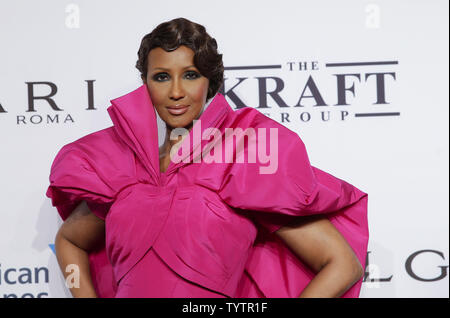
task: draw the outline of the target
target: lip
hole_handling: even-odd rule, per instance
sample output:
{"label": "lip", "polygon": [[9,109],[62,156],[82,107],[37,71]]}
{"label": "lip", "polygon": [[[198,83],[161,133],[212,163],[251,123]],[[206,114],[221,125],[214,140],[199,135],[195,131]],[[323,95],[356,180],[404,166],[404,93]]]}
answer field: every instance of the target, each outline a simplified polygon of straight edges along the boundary
{"label": "lip", "polygon": [[169,113],[173,115],[181,115],[188,111],[190,105],[176,105],[172,106],[168,106],[166,107]]}

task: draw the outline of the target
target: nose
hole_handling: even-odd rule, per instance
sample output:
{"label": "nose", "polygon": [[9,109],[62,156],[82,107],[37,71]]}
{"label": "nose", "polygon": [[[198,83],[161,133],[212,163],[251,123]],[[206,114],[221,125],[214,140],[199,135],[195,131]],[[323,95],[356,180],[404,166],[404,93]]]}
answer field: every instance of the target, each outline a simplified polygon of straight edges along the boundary
{"label": "nose", "polygon": [[172,81],[172,85],[170,91],[170,98],[174,100],[178,100],[182,99],[185,95],[184,89],[180,80],[179,79],[175,79]]}

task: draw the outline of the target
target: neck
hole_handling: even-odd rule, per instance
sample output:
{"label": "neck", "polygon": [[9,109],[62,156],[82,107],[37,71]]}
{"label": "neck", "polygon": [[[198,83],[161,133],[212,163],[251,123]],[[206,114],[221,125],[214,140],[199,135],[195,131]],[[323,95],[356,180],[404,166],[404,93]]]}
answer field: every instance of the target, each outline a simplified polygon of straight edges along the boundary
{"label": "neck", "polygon": [[192,129],[193,127],[193,123],[191,123],[191,124],[183,128],[187,129],[187,133],[183,135],[179,135],[178,133],[175,139],[170,139],[170,136],[172,132],[175,128],[166,125],[166,133],[165,140],[163,144],[159,149],[159,154],[160,158],[166,157],[170,152],[171,148],[177,145],[180,146],[182,141],[189,133]]}

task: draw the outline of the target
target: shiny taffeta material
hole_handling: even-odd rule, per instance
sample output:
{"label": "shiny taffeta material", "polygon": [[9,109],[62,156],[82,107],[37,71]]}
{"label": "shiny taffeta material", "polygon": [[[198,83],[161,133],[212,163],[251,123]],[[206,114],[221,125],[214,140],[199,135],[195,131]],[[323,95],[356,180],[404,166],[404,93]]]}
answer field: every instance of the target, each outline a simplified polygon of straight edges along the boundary
{"label": "shiny taffeta material", "polygon": [[[81,200],[85,200],[94,214],[105,220],[106,232],[105,244],[89,254],[94,285],[100,297],[114,297],[118,284],[141,259],[149,249],[153,249],[172,270],[185,279],[204,287],[230,297],[297,297],[315,275],[273,232],[299,217],[315,214],[325,214],[352,247],[360,262],[364,267],[368,243],[367,194],[348,183],[310,165],[305,146],[297,134],[252,108],[248,107],[233,111],[222,94],[217,94],[184,140],[178,152],[185,160],[170,163],[166,172],[160,172],[159,161],[157,117],[146,86],[137,89],[112,101],[108,111],[114,126],[90,134],[64,146],[57,155],[51,167],[50,185],[46,193],[64,221]],[[194,161],[198,148],[203,149],[212,139],[194,138],[195,130],[204,136],[215,127],[223,140],[226,128],[259,129],[266,128],[267,139],[256,133],[257,142],[269,142],[270,127],[277,129],[278,151],[276,172],[268,174],[260,173],[263,163],[258,159],[254,162],[216,162]],[[342,297],[359,297],[362,279],[345,293]],[[238,156],[238,146],[233,146],[234,158]],[[227,143],[222,142],[223,154]]]}

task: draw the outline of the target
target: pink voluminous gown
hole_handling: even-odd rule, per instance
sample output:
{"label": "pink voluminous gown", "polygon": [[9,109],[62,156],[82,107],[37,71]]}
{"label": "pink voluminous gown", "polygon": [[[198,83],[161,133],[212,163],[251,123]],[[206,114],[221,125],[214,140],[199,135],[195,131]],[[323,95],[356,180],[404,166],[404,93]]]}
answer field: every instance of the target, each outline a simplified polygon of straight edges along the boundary
{"label": "pink voluminous gown", "polygon": [[[52,164],[48,194],[64,221],[82,200],[86,201],[93,213],[105,221],[106,235],[104,245],[89,254],[92,278],[99,297],[298,297],[315,274],[296,257],[274,233],[279,228],[305,215],[324,214],[345,238],[364,267],[368,243],[367,194],[348,183],[312,166],[309,161],[305,146],[297,134],[252,108],[247,107],[234,111],[219,92],[203,112],[178,151],[179,162],[171,162],[166,171],[161,174],[159,166],[158,132],[157,117],[146,86],[137,89],[112,101],[108,111],[114,125],[83,137],[62,147]],[[266,154],[277,150],[276,161],[267,161],[257,154],[255,162],[248,158],[256,145],[264,148]],[[342,297],[359,297],[362,279],[345,293]],[[230,127],[237,133],[232,142],[225,136]]]}

